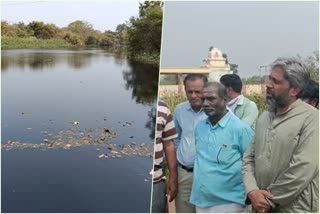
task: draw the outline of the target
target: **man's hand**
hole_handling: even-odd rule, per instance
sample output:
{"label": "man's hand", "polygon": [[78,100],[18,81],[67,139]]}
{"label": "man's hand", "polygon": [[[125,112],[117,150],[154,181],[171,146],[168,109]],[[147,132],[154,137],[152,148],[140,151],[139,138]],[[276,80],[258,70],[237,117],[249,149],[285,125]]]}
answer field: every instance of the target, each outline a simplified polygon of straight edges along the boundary
{"label": "man's hand", "polygon": [[166,192],[168,197],[169,197],[169,202],[172,202],[175,198],[177,194],[178,188],[178,184],[176,176],[169,175],[169,180],[167,184]]}
{"label": "man's hand", "polygon": [[172,141],[163,141],[163,146],[166,157],[167,165],[168,163],[169,175],[169,179],[167,185],[166,192],[168,196],[169,194],[169,200],[170,202],[174,200],[177,194],[178,187],[177,176],[178,178],[177,171],[177,164],[174,145]]}
{"label": "man's hand", "polygon": [[265,213],[263,212],[268,212],[270,211],[272,207],[271,206],[266,199],[267,198],[272,198],[273,196],[272,194],[267,191],[263,190],[254,190],[248,193],[248,197],[250,200],[255,211]]}

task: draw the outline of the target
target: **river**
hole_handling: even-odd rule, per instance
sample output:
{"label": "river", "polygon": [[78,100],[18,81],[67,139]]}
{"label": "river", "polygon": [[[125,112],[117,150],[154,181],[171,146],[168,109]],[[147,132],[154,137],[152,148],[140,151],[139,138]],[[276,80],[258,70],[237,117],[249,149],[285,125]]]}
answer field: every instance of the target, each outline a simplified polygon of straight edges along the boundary
{"label": "river", "polygon": [[[117,132],[116,137],[107,140],[116,146],[134,143],[153,146],[154,130],[154,120],[150,111],[153,100],[157,97],[158,77],[158,68],[150,65],[131,62],[122,57],[100,50],[6,50],[1,52],[2,101],[1,112],[2,145],[15,143],[19,146],[14,148],[3,147],[1,151],[1,212],[149,212],[152,180],[150,173],[154,159],[149,156],[125,155],[118,157],[98,158],[99,155],[110,152],[108,148],[102,145],[81,144],[76,147],[66,148],[36,147],[44,144],[48,141],[64,141],[75,136],[65,136],[61,140],[61,133],[71,132],[89,136],[89,131],[98,133],[103,128]],[[24,143],[30,145],[35,145],[35,148],[26,148],[19,145]]]}

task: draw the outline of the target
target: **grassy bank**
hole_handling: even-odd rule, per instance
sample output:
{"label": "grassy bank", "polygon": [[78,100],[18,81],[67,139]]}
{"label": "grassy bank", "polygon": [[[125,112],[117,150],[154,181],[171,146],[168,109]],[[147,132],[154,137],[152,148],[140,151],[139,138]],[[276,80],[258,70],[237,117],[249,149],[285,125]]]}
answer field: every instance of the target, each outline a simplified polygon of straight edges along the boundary
{"label": "grassy bank", "polygon": [[1,40],[1,49],[56,49],[73,48],[74,46],[68,43],[62,39],[45,39],[47,40],[42,39],[38,39],[34,37],[18,38],[20,37],[2,37]]}

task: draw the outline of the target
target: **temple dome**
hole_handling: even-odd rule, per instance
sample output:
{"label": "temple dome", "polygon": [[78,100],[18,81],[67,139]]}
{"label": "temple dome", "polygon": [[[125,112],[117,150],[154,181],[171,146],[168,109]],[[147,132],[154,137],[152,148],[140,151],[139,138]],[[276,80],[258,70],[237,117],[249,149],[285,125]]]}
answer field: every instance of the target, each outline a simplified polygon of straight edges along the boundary
{"label": "temple dome", "polygon": [[208,55],[208,59],[223,59],[223,54],[220,50],[216,48],[212,48],[209,52]]}

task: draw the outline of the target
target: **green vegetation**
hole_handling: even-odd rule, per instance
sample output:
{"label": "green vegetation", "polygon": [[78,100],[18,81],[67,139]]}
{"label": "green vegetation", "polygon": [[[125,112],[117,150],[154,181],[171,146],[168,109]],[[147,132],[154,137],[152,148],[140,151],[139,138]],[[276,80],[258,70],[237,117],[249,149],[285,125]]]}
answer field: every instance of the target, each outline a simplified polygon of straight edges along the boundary
{"label": "green vegetation", "polygon": [[62,48],[103,48],[116,53],[126,53],[129,59],[150,64],[159,64],[161,42],[162,22],[162,3],[158,1],[148,1],[139,4],[139,17],[131,17],[128,21],[117,26],[115,31],[107,30],[103,32],[93,29],[93,25],[85,21],[77,20],[64,27],[60,28],[53,24],[46,23],[39,21],[33,21],[28,24],[21,22],[11,24],[3,19],[1,22],[1,49],[8,49],[41,48],[51,49]]}
{"label": "green vegetation", "polygon": [[247,97],[251,100],[256,103],[257,107],[258,107],[259,113],[260,114],[268,109],[267,108],[266,100],[265,96],[261,94],[253,93],[252,95],[248,96]]}
{"label": "green vegetation", "polygon": [[1,21],[2,49],[10,49],[33,48],[87,48],[89,47],[106,48],[110,49],[116,52],[125,49],[125,42],[120,41],[126,39],[121,36],[121,32],[115,32],[109,31],[101,32],[93,29],[92,25],[85,21],[78,20],[71,23],[66,27],[60,28],[53,24],[48,24],[37,21],[32,21],[27,25],[22,22],[15,24],[10,24],[6,21]]}
{"label": "green vegetation", "polygon": [[142,60],[151,63],[155,64],[159,64],[161,43],[162,25],[162,3],[159,1],[147,1],[143,3],[140,3],[139,12],[139,17],[131,17],[128,28],[128,56],[133,60],[141,61]]}
{"label": "green vegetation", "polygon": [[228,57],[226,53],[224,53],[223,52],[222,57],[226,59],[226,64],[230,66],[230,70],[231,70],[233,74],[237,74],[239,73],[238,68],[239,66],[236,64],[234,64],[230,63]]}
{"label": "green vegetation", "polygon": [[242,82],[245,84],[264,84],[267,77],[266,75],[261,76],[255,75],[252,76],[247,78],[242,78]]}
{"label": "green vegetation", "polygon": [[23,38],[17,37],[7,37],[5,36],[1,38],[1,43],[2,49],[32,49],[30,48],[42,49],[46,48],[49,49],[55,49],[70,48],[74,47],[71,44],[62,39],[48,39],[44,40],[42,39],[38,39],[34,37],[27,37]]}

